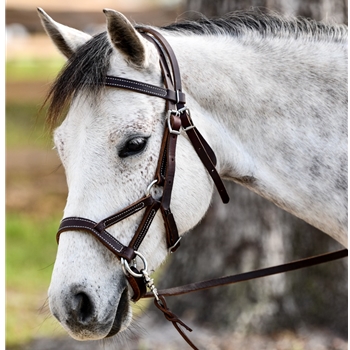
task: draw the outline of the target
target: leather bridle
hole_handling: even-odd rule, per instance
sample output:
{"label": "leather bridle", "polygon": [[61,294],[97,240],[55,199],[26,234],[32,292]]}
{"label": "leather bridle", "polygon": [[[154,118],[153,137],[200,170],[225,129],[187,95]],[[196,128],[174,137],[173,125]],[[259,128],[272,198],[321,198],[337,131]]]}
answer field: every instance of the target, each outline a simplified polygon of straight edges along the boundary
{"label": "leather bridle", "polygon": [[[159,209],[164,222],[167,246],[170,252],[175,252],[181,244],[174,216],[171,211],[171,199],[175,170],[176,149],[177,139],[182,130],[186,133],[196,152],[214,182],[223,202],[227,203],[229,198],[224,185],[216,169],[216,158],[214,152],[193,123],[191,118],[189,109],[185,106],[186,99],[182,89],[180,72],[176,57],[170,45],[160,33],[153,29],[145,27],[136,27],[142,36],[155,45],[159,53],[161,69],[165,88],[121,77],[107,76],[104,84],[108,86],[131,90],[140,93],[165,99],[166,103],[166,122],[154,181],[148,187],[145,191],[145,196],[122,210],[104,219],[97,223],[89,219],[78,217],[67,217],[62,220],[56,237],[58,244],[60,235],[63,231],[85,231],[91,234],[120,259],[125,274],[134,293],[132,300],[136,301],[143,297],[155,297],[155,304],[173,324],[192,348],[197,349],[179,327],[178,323],[190,331],[192,331],[168,309],[163,295],[176,295],[255,278],[283,272],[332,260],[347,256],[347,249],[317,257],[308,258],[306,262],[296,262],[243,274],[201,282],[158,292],[147,272],[147,261],[138,250],[150,227],[153,220]],[[142,220],[128,246],[124,245],[107,231],[108,228],[142,210],[145,210]],[[151,193],[151,188],[155,185],[162,188],[162,194],[160,198],[154,198]],[[137,271],[135,260],[137,256],[142,259],[144,267]],[[146,286],[152,291],[146,293]]]}
{"label": "leather bridle", "polygon": [[[176,144],[182,128],[187,134],[195,150],[205,166],[217,187],[224,203],[228,203],[229,199],[223,183],[215,167],[216,161],[214,152],[194,125],[191,118],[189,109],[185,105],[185,95],[182,91],[180,72],[174,52],[163,36],[153,29],[147,28],[137,28],[143,37],[156,45],[160,58],[160,65],[164,82],[165,88],[160,87],[133,80],[111,76],[107,76],[104,85],[126,89],[153,96],[157,96],[166,100],[166,122],[154,181],[145,190],[145,196],[124,209],[104,219],[97,223],[89,219],[78,217],[68,217],[63,219],[57,234],[57,243],[61,233],[65,231],[80,230],[86,231],[92,234],[121,260],[128,273],[126,274],[134,291],[133,301],[136,301],[145,294],[146,290],[143,280],[144,276],[134,267],[128,266],[138,255],[146,265],[146,259],[138,251],[158,210],[160,209],[165,226],[167,246],[170,252],[175,252],[181,243],[174,217],[171,211],[171,197],[175,172]],[[128,246],[124,245],[105,230],[144,208],[145,212],[140,224]],[[162,188],[162,195],[160,199],[155,199],[151,193],[151,188],[155,185]]]}

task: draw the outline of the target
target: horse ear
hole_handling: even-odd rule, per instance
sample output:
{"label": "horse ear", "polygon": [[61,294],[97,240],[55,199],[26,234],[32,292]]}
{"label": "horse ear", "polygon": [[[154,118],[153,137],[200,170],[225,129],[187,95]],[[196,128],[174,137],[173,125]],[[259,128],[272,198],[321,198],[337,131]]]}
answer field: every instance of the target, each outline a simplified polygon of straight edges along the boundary
{"label": "horse ear", "polygon": [[143,39],[126,17],[122,14],[116,11],[108,9],[104,9],[103,12],[105,13],[107,20],[107,26],[109,38],[113,46],[121,52],[126,56],[127,60],[131,62],[138,67],[143,67],[145,63],[145,47],[143,43]]}
{"label": "horse ear", "polygon": [[38,7],[38,13],[44,28],[47,33],[61,53],[67,57],[67,58],[71,57],[74,52],[81,46],[93,37],[78,30],[69,27],[58,23],[54,21],[51,17],[46,14],[45,11]]}

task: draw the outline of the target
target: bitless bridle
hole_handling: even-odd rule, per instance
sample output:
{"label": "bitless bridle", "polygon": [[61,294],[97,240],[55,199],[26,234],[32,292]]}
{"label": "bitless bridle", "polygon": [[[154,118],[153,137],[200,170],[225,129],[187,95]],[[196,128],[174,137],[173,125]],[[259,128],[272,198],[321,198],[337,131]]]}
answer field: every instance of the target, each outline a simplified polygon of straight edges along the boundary
{"label": "bitless bridle", "polygon": [[[150,227],[153,220],[160,208],[165,227],[167,245],[169,252],[175,252],[181,244],[175,220],[170,208],[172,191],[175,172],[176,146],[178,137],[182,130],[186,133],[195,150],[214,182],[223,202],[228,204],[229,198],[224,185],[216,169],[216,158],[214,152],[193,123],[189,109],[185,106],[186,100],[185,95],[182,91],[180,71],[176,57],[171,47],[164,37],[154,29],[146,27],[136,27],[140,34],[146,39],[155,45],[159,53],[159,60],[165,88],[125,78],[110,76],[106,76],[104,84],[111,87],[126,89],[145,94],[162,98],[166,100],[166,122],[156,171],[155,178],[145,191],[145,196],[124,209],[104,219],[97,223],[89,219],[78,217],[67,217],[62,220],[57,235],[57,243],[62,232],[78,230],[88,232],[94,236],[121,260],[123,270],[134,293],[132,300],[136,302],[143,297],[154,297],[156,305],[173,324],[182,336],[193,349],[197,349],[181,329],[178,324],[191,331],[181,320],[168,309],[163,295],[177,295],[210,288],[297,269],[341,258],[347,255],[347,249],[301,260],[287,264],[236,275],[191,284],[162,291],[157,291],[147,271],[147,262],[145,258],[138,250]],[[106,230],[110,227],[145,208],[142,220],[128,246],[122,244]],[[161,197],[156,199],[151,195],[151,188],[156,185],[163,188]],[[139,272],[136,267],[136,256],[141,259],[144,266]],[[146,294],[146,285],[151,290]]]}

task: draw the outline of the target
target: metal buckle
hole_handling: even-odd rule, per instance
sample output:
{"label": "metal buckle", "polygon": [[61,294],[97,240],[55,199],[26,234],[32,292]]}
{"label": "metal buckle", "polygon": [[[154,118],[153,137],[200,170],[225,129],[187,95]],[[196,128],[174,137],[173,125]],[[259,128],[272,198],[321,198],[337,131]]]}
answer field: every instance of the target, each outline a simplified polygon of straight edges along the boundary
{"label": "metal buckle", "polygon": [[185,112],[187,112],[187,113],[189,120],[189,121],[191,125],[186,128],[182,127],[185,132],[194,128],[196,128],[196,126],[195,126],[191,117],[191,113],[189,108],[185,106],[185,107],[182,108],[178,110],[179,114],[181,114]]}
{"label": "metal buckle", "polygon": [[179,111],[175,110],[168,110],[167,113],[166,117],[167,121],[168,128],[170,133],[173,134],[178,135],[182,134],[181,133],[180,129],[179,131],[175,130],[172,128],[170,118],[172,114],[176,116],[178,116],[180,115]]}

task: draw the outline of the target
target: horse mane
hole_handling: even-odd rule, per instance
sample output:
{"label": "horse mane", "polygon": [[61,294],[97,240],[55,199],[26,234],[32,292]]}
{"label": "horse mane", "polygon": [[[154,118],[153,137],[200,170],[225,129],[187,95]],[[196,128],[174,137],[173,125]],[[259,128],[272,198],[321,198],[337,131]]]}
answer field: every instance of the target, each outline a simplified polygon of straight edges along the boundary
{"label": "horse mane", "polygon": [[[303,38],[310,41],[326,41],[347,42],[347,25],[332,25],[305,18],[284,18],[275,14],[268,14],[253,10],[246,12],[237,11],[218,18],[209,19],[203,16],[196,20],[186,20],[162,27],[161,30],[174,33],[178,35],[207,35],[214,36],[227,35],[237,37],[248,35],[258,35],[264,37],[286,37]],[[110,56],[113,51],[105,31],[95,36],[80,48],[70,57],[53,84],[44,103],[49,102],[47,117],[47,123],[51,129],[56,125],[65,108],[79,91],[83,90],[92,93],[92,96],[97,96],[103,86],[109,67]]]}
{"label": "horse mane", "polygon": [[311,19],[300,17],[293,17],[287,18],[273,13],[265,13],[255,10],[249,11],[238,11],[230,13],[220,17],[209,19],[204,16],[202,16],[196,20],[185,20],[171,24],[161,28],[168,31],[186,34],[192,33],[198,35],[227,35],[237,37],[250,34],[257,35],[264,37],[289,37],[302,38],[314,41],[347,41],[347,26],[338,24],[328,24]]}

